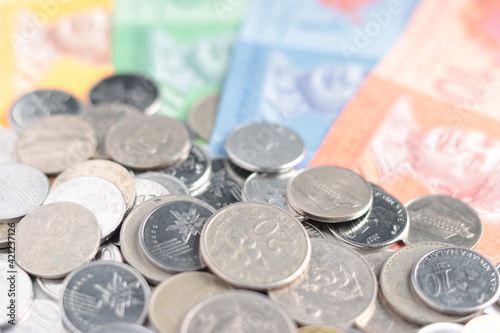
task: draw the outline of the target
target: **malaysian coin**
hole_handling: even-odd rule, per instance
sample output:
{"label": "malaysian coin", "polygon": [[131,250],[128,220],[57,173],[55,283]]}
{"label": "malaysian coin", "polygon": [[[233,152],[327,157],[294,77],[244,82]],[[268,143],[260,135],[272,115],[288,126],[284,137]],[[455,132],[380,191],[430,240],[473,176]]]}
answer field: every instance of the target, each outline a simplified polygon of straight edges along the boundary
{"label": "malaysian coin", "polygon": [[31,165],[37,168],[47,174],[57,174],[74,165],[89,159],[95,151],[97,144],[97,137],[95,131],[90,124],[79,117],[70,115],[55,115],[40,119],[26,128],[20,135],[16,146],[19,162]]}
{"label": "malaysian coin", "polygon": [[123,262],[123,258],[120,250],[117,246],[113,244],[108,242],[109,243],[102,244],[99,249],[94,260],[100,260],[118,262]]}
{"label": "malaysian coin", "polygon": [[281,288],[268,291],[271,299],[284,307],[292,317],[301,325],[316,325],[349,326],[359,317],[366,313],[374,303],[377,292],[377,285],[375,276],[370,267],[362,257],[353,250],[322,239],[311,239],[312,248],[311,261],[305,274],[295,281]]}
{"label": "malaysian coin", "polygon": [[52,184],[51,190],[53,190],[66,181],[79,177],[86,176],[94,176],[106,179],[110,181],[118,187],[123,194],[126,203],[127,211],[131,210],[134,204],[136,197],[135,193],[134,178],[128,170],[122,166],[114,162],[105,160],[89,160],[74,166],[66,170],[57,177]]}
{"label": "malaysian coin", "polygon": [[500,275],[496,268],[488,259],[476,252],[468,249],[455,247],[448,247],[434,250],[426,254],[417,262],[412,271],[411,278],[412,286],[418,297],[430,307],[438,311],[453,314],[468,314],[480,311],[497,301],[500,295]]}
{"label": "malaysian coin", "polygon": [[496,333],[500,333],[500,315],[482,315],[467,322],[464,326],[462,333],[474,333],[481,332]]}
{"label": "malaysian coin", "polygon": [[478,215],[471,207],[462,201],[449,196],[441,195],[428,195],[411,200],[405,204],[407,210],[411,221],[407,236],[402,240],[407,244],[423,241],[436,241],[449,243],[456,246],[470,248],[475,246],[479,240],[482,233],[482,226]]}
{"label": "malaysian coin", "polygon": [[201,262],[200,253],[200,237],[202,229],[206,222],[216,211],[214,208],[203,202],[193,198],[186,197],[180,200],[169,201],[154,209],[144,221],[141,226],[139,235],[142,249],[148,259],[154,264],[160,268],[170,272],[178,272],[202,269],[206,266]]}
{"label": "malaysian coin", "polygon": [[74,271],[66,278],[62,301],[63,321],[68,328],[75,332],[85,332],[111,322],[120,322],[142,324],[146,318],[150,297],[150,289],[145,279],[133,268],[125,264],[106,261],[96,261],[85,265]]}
{"label": "malaysian coin", "polygon": [[370,182],[368,182],[369,184],[372,188],[372,189],[376,190],[375,189],[382,192],[388,192],[385,189],[378,185],[374,183]]}
{"label": "malaysian coin", "polygon": [[156,112],[161,105],[161,97],[156,83],[149,78],[138,74],[114,74],[103,79],[95,84],[91,89],[89,93],[89,98],[90,104],[94,106],[105,103],[123,103],[134,107],[142,111],[146,114],[152,114]]}
{"label": "malaysian coin", "polygon": [[393,255],[395,251],[390,249],[383,249],[381,250],[372,251],[358,250],[358,253],[365,259],[372,269],[378,281],[380,274],[381,270],[386,261]]}
{"label": "malaysian coin", "polygon": [[48,193],[49,189],[49,181],[46,175],[36,168],[29,165],[18,163],[4,164],[0,165],[0,222],[7,223],[12,219],[18,218],[23,216],[42,204]]}
{"label": "malaysian coin", "polygon": [[109,104],[100,104],[85,111],[82,114],[83,119],[93,126],[96,132],[98,142],[94,158],[105,159],[110,158],[105,148],[104,142],[108,132],[115,125],[122,121],[131,117],[141,115],[141,111],[132,106],[120,103],[111,103]]}
{"label": "malaysian coin", "polygon": [[71,202],[79,204],[90,210],[96,217],[101,228],[101,242],[109,239],[121,223],[125,213],[126,209],[125,201],[122,193],[119,188],[110,181],[104,178],[89,176],[82,176],[66,181],[50,192],[43,205],[58,202]]}
{"label": "malaysian coin", "polygon": [[187,122],[190,127],[195,133],[199,137],[207,142],[209,141],[212,132],[215,119],[217,114],[217,110],[220,98],[219,94],[214,94],[202,98],[197,101],[190,109],[188,113],[188,117]]}
{"label": "malaysian coin", "polygon": [[294,176],[295,172],[291,171],[283,174],[268,174],[254,173],[247,178],[243,186],[243,198],[245,201],[266,203],[274,205],[282,209],[295,213],[293,210],[289,210],[287,203],[286,192],[287,182]]}
{"label": "malaysian coin", "polygon": [[67,332],[63,324],[61,310],[59,304],[54,301],[45,299],[34,299],[31,311],[28,317],[19,324],[14,327],[13,329],[8,331],[8,333],[65,333]]}
{"label": "malaysian coin", "polygon": [[238,166],[225,157],[224,160],[224,165],[229,176],[236,180],[242,187],[246,180],[253,172],[251,171],[246,170]]}
{"label": "malaysian coin", "polygon": [[438,323],[434,323],[421,328],[418,332],[419,333],[460,333],[464,330],[464,325],[459,324],[455,323],[444,322],[440,322]]}
{"label": "malaysian coin", "polygon": [[391,246],[403,238],[408,231],[409,225],[408,215],[404,206],[396,198],[384,191],[381,191],[372,186],[373,196],[372,206],[366,216],[349,222],[330,224],[329,226],[332,233],[345,242],[349,244],[366,250],[379,249]]}
{"label": "malaysian coin", "polygon": [[168,192],[167,194],[179,196],[190,196],[190,192],[186,185],[179,179],[171,175],[160,172],[144,172],[146,173],[137,174],[135,178],[141,178],[150,180],[155,182],[163,186]]}
{"label": "malaysian coin", "polygon": [[115,322],[103,325],[91,330],[87,333],[118,333],[116,332],[123,333],[153,333],[152,331],[142,326],[135,324],[120,322]]}
{"label": "malaysian coin", "polygon": [[274,172],[283,172],[290,171],[302,161],[305,155],[305,146],[299,135],[287,128],[279,125],[267,123],[250,123],[242,126],[232,131],[228,136],[226,140],[225,147],[228,155],[231,161],[242,168],[250,171],[271,173]]}
{"label": "malaysian coin", "polygon": [[333,166],[317,166],[304,169],[296,173],[294,177],[288,182],[287,191],[287,195],[288,205],[300,214],[312,219],[323,222],[341,222],[353,220],[363,215],[368,211],[372,204],[372,190],[368,183],[360,176],[352,171],[344,168]]}
{"label": "malaysian coin", "polygon": [[200,332],[209,333],[259,332],[260,333],[296,333],[297,328],[295,324],[286,312],[280,307],[263,295],[255,292],[239,290],[227,291],[212,296],[202,301],[192,308],[185,317],[181,326],[180,333],[196,333]]}
{"label": "malaysian coin", "polygon": [[309,237],[309,238],[313,239],[314,238],[321,238],[321,239],[325,238],[325,235],[314,225],[309,222],[302,222],[302,224],[304,227]]}
{"label": "malaysian coin", "polygon": [[79,100],[72,95],[64,91],[53,89],[46,89],[42,90],[36,90],[28,93],[18,98],[12,105],[9,115],[11,124],[20,131],[37,121],[48,116],[60,114],[73,115],[77,116],[82,113],[83,109],[82,105]]}
{"label": "malaysian coin", "polygon": [[12,163],[16,163],[17,159],[16,146],[18,138],[18,134],[12,129],[0,127],[0,164]]}
{"label": "malaysian coin", "polygon": [[78,204],[67,202],[60,202],[44,205],[34,210],[25,216],[19,223],[16,229],[16,260],[19,266],[32,275],[44,278],[58,278],[63,277],[75,269],[88,262],[94,257],[99,247],[101,235],[99,225],[94,214],[84,207]]}
{"label": "malaysian coin", "polygon": [[309,262],[311,251],[310,241],[306,231],[299,221],[290,214],[283,210],[271,205],[260,203],[235,203],[220,210],[209,219],[202,232],[200,246],[203,260],[213,273],[232,284],[239,287],[260,290],[280,287],[290,283],[303,273]]}
{"label": "malaysian coin", "polygon": [[134,206],[134,208],[151,199],[162,195],[166,195],[170,194],[166,188],[160,184],[154,181],[148,179],[142,178],[138,178],[134,178],[134,182],[136,190],[136,200]]}
{"label": "malaysian coin", "polygon": [[161,116],[142,116],[126,119],[112,128],[107,137],[105,143],[106,150],[113,160],[125,166],[135,169],[151,169],[171,166],[181,162],[188,157],[191,144],[188,132],[183,124],[177,120]]}
{"label": "malaysian coin", "polygon": [[307,326],[303,326],[299,328],[297,332],[300,333],[348,333],[348,331],[342,330],[342,329],[330,326],[318,325],[309,325]]}
{"label": "malaysian coin", "polygon": [[225,291],[233,289],[229,284],[217,277],[209,273],[203,272],[182,272],[163,282],[154,289],[151,299],[149,315],[150,321],[159,332],[164,333],[178,333],[184,318],[191,308],[207,297]]}

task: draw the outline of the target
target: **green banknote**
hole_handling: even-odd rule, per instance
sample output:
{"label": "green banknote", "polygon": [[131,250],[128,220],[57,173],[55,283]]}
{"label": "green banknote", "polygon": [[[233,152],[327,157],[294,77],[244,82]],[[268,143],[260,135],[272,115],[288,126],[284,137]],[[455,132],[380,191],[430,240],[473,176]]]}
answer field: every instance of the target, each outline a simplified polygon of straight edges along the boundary
{"label": "green banknote", "polygon": [[132,72],[145,74],[156,80],[160,85],[163,102],[159,114],[186,121],[187,111],[196,101],[205,96],[219,91],[230,56],[231,47],[243,16],[246,10],[247,0],[141,0],[117,0],[113,26],[113,60],[116,72]]}

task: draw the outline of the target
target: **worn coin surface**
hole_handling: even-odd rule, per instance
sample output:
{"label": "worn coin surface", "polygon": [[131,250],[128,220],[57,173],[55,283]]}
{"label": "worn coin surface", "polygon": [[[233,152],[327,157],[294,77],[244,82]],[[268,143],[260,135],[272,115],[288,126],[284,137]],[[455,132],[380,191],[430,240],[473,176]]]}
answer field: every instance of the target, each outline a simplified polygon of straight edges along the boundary
{"label": "worn coin surface", "polygon": [[20,135],[16,147],[19,162],[31,165],[37,168],[47,174],[56,174],[74,165],[89,159],[95,151],[97,144],[97,137],[95,131],[91,125],[79,117],[68,115],[56,115],[43,118],[28,126]]}
{"label": "worn coin surface", "polygon": [[428,195],[411,200],[405,204],[407,210],[411,221],[407,236],[403,239],[406,244],[410,244],[422,241],[436,241],[449,243],[461,247],[472,248],[479,240],[482,233],[482,226],[478,215],[471,207],[462,201],[449,196],[441,195]]}
{"label": "worn coin surface", "polygon": [[160,172],[144,172],[146,173],[137,174],[135,178],[141,178],[150,180],[155,182],[163,186],[167,190],[169,195],[185,196],[189,196],[190,192],[186,185],[179,179],[171,175]]}
{"label": "worn coin surface", "polygon": [[266,204],[245,202],[233,204],[222,209],[211,217],[202,231],[200,247],[203,260],[212,272],[232,284],[244,288],[260,290],[279,287],[288,284],[300,276],[306,268],[310,260],[311,247],[308,235],[303,226],[290,214],[274,206]]}
{"label": "worn coin surface", "polygon": [[151,169],[171,166],[181,162],[188,156],[191,145],[188,131],[182,123],[174,119],[161,116],[143,116],[126,119],[112,128],[107,137],[105,143],[106,150],[113,160],[119,163],[134,169]]}
{"label": "worn coin surface", "polygon": [[202,98],[195,103],[189,110],[187,122],[190,127],[195,133],[198,136],[202,139],[208,142],[210,138],[212,132],[215,119],[217,114],[217,110],[220,98],[219,94],[214,94]]}
{"label": "worn coin surface", "polygon": [[142,111],[146,114],[152,114],[156,112],[161,105],[161,97],[156,83],[149,78],[139,74],[115,74],[98,81],[91,89],[89,95],[89,102],[94,106],[104,103],[123,103],[134,107]]}
{"label": "worn coin surface", "polygon": [[0,126],[0,164],[11,163],[16,163],[17,159],[16,146],[18,138],[18,134],[12,129],[5,128]]}
{"label": "worn coin surface", "polygon": [[[289,211],[287,204],[286,189],[288,181],[294,176],[295,172],[291,171],[283,174],[270,174],[254,173],[247,178],[243,186],[243,198],[245,201],[266,203],[274,205],[282,209]],[[294,210],[290,210],[293,214]]]}
{"label": "worn coin surface", "polygon": [[255,292],[239,290],[227,291],[212,296],[200,302],[188,312],[183,321],[180,331],[182,333],[197,333],[201,332],[212,333],[257,332],[262,333],[296,333],[297,328],[295,324],[286,312],[280,307],[263,295]]}
{"label": "worn coin surface", "polygon": [[334,166],[316,166],[301,170],[288,182],[287,191],[287,195],[288,205],[300,214],[312,219],[323,222],[341,222],[353,220],[363,215],[368,211],[372,204],[372,190],[370,186],[362,177],[350,170]]}
{"label": "worn coin surface", "polygon": [[459,324],[455,323],[442,322],[438,323],[434,323],[421,328],[418,332],[419,333],[461,333],[464,328],[464,325]]}
{"label": "worn coin surface", "polygon": [[322,239],[311,239],[312,251],[310,264],[305,274],[295,281],[281,288],[271,290],[268,292],[271,299],[284,307],[292,317],[301,325],[316,325],[349,326],[359,317],[366,313],[374,303],[377,292],[377,285],[375,276],[371,269],[364,259],[353,250]]}
{"label": "worn coin surface", "polygon": [[96,218],[92,212],[78,204],[67,202],[59,202],[41,206],[28,214],[20,221],[16,229],[16,260],[19,266],[31,274],[43,278],[58,278],[63,277],[75,269],[88,262],[95,256],[99,247],[101,236],[100,228]]}
{"label": "worn coin surface", "polygon": [[225,147],[228,155],[231,161],[242,168],[250,171],[271,173],[274,172],[283,172],[290,171],[302,161],[305,155],[305,146],[300,136],[288,128],[278,125],[267,123],[250,123],[242,126],[232,131],[228,136],[226,140]]}
{"label": "worn coin surface", "polygon": [[134,182],[136,190],[136,200],[134,206],[134,208],[149,200],[158,196],[171,194],[166,188],[160,184],[154,181],[148,179],[135,177]]}
{"label": "worn coin surface", "polygon": [[114,323],[105,324],[95,328],[87,333],[118,333],[116,332],[123,333],[153,333],[152,331],[143,326],[135,324],[120,322],[112,322]]}
{"label": "worn coin surface", "polygon": [[75,332],[85,332],[111,322],[122,322],[138,324],[142,324],[146,318],[150,297],[150,289],[145,279],[133,268],[125,264],[106,261],[96,261],[85,265],[74,271],[66,278],[62,301],[63,317],[64,324]]}
{"label": "worn coin surface", "polygon": [[109,239],[121,223],[126,210],[125,200],[122,193],[119,188],[110,181],[104,178],[89,176],[82,176],[66,181],[50,192],[43,204],[58,202],[71,202],[79,204],[90,210],[96,217],[101,229],[101,241]]}
{"label": "worn coin surface", "polygon": [[209,273],[203,272],[185,272],[176,275],[169,279],[163,282],[154,289],[151,299],[149,315],[149,319],[159,332],[164,333],[178,333],[184,318],[191,308],[204,299],[214,294],[233,289],[230,285],[221,279]]}
{"label": "worn coin surface", "polygon": [[17,325],[7,333],[65,333],[67,332],[63,324],[61,310],[59,304],[54,301],[46,299],[40,299],[38,298],[33,300],[32,308],[27,318]]}
{"label": "worn coin surface", "polygon": [[47,196],[49,189],[49,181],[46,175],[36,168],[29,165],[18,163],[0,164],[0,220],[4,223],[9,222],[8,220],[24,216],[35,208],[40,206]]}

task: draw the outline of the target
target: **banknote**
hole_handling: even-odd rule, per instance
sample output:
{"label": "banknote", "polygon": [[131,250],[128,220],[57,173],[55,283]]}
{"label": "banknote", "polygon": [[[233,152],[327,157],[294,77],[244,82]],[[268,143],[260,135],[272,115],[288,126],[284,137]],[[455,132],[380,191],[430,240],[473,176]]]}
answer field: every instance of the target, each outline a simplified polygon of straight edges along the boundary
{"label": "banknote", "polygon": [[227,75],[215,125],[210,144],[211,153],[224,154],[224,141],[230,131],[240,124],[261,121],[276,123],[287,126],[301,135],[307,147],[307,154],[303,166],[311,158],[330,126],[376,62],[390,47],[404,27],[417,1],[377,1],[291,0],[277,0],[273,1],[257,0],[252,3],[234,49],[231,64]]}
{"label": "banknote", "polygon": [[496,18],[500,13],[498,2],[469,0],[451,1],[423,0],[401,39],[373,71],[334,124],[310,165],[332,164],[351,168],[371,181],[379,184],[403,202],[425,194],[445,194],[459,198],[471,205],[478,213],[483,223],[483,234],[476,249],[496,262],[500,262],[500,224],[500,207],[497,202],[500,195],[500,113],[497,109],[500,101],[500,47],[500,31]]}
{"label": "banknote", "polygon": [[110,31],[113,0],[54,0],[48,1],[26,0],[24,1],[0,1],[0,30],[2,31],[0,41],[0,125],[8,126],[7,112],[13,100],[23,94],[35,89],[54,88],[68,91],[84,101],[90,88],[96,81],[112,72]]}
{"label": "banknote", "polygon": [[205,96],[219,91],[229,58],[232,44],[246,8],[246,0],[168,0],[164,1],[152,0],[140,1],[140,5],[136,0],[117,0],[113,25],[113,62],[117,72],[138,72],[149,76],[159,83],[163,102],[159,114],[186,121],[186,113],[195,102]]}

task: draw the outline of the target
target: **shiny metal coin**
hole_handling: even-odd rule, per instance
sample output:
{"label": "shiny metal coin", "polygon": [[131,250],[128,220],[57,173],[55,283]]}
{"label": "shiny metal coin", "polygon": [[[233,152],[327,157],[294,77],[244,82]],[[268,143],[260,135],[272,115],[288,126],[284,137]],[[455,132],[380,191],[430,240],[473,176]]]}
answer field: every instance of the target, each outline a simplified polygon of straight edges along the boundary
{"label": "shiny metal coin", "polygon": [[365,214],[371,206],[373,197],[371,187],[362,177],[350,170],[334,166],[317,166],[304,169],[296,173],[294,177],[288,182],[287,191],[287,195],[288,205],[300,214],[312,219],[323,222],[341,222],[353,220]]}
{"label": "shiny metal coin", "polygon": [[293,214],[296,212],[288,208],[286,193],[287,184],[291,178],[295,175],[295,171],[282,174],[268,174],[254,173],[247,178],[243,186],[243,199],[246,201],[268,203],[290,212]]}
{"label": "shiny metal coin", "polygon": [[321,230],[320,230],[314,225],[308,222],[302,222],[302,224],[304,227],[310,239],[317,238],[323,239],[325,236]]}
{"label": "shiny metal coin", "polygon": [[32,308],[27,318],[17,325],[7,333],[66,333],[62,320],[61,308],[60,308],[59,304],[54,301],[45,299],[37,299],[39,298],[33,300]]}
{"label": "shiny metal coin", "polygon": [[232,131],[228,136],[226,140],[225,147],[228,155],[231,161],[240,167],[249,171],[270,173],[277,172],[286,172],[291,170],[299,164],[303,159],[305,155],[305,146],[300,136],[288,128],[278,125],[266,123],[250,123],[242,126]]}
{"label": "shiny metal coin", "polygon": [[184,318],[189,311],[197,304],[204,299],[212,295],[233,289],[230,285],[221,279],[209,273],[203,272],[185,272],[176,275],[169,279],[163,282],[154,289],[151,299],[149,315],[149,320],[160,333],[178,333]]}
{"label": "shiny metal coin", "polygon": [[16,146],[18,138],[18,134],[12,129],[0,127],[0,164],[12,163],[16,163],[17,159]]}
{"label": "shiny metal coin", "polygon": [[358,253],[365,259],[372,269],[378,281],[380,274],[382,268],[385,263],[396,251],[389,249],[383,249],[381,250],[370,251],[362,250],[358,250]]}
{"label": "shiny metal coin", "polygon": [[500,315],[481,315],[471,320],[465,324],[462,333],[476,333],[480,332],[497,333],[499,332],[500,324]]}
{"label": "shiny metal coin", "polygon": [[30,92],[20,97],[12,104],[9,115],[11,124],[18,130],[22,130],[37,121],[48,116],[62,114],[79,116],[82,113],[83,107],[79,100],[68,92],[54,89],[44,89]]}
{"label": "shiny metal coin", "polygon": [[106,261],[96,261],[85,265],[71,273],[66,279],[62,301],[63,321],[68,328],[75,332],[85,332],[111,322],[120,322],[142,324],[146,318],[150,297],[150,289],[146,281],[136,270],[125,264]]}
{"label": "shiny metal coin", "polygon": [[407,210],[411,221],[408,233],[404,240],[405,244],[410,244],[422,241],[436,241],[449,243],[456,246],[470,248],[474,247],[480,239],[482,232],[482,226],[478,215],[471,207],[462,201],[449,196],[441,195],[428,195],[411,200],[405,204]]}
{"label": "shiny metal coin", "polygon": [[178,178],[171,175],[160,172],[144,172],[146,173],[137,174],[135,178],[141,178],[150,180],[155,182],[163,186],[168,192],[167,194],[179,196],[190,196],[190,192],[187,186]]}
{"label": "shiny metal coin", "polygon": [[93,213],[81,205],[68,202],[60,202],[44,205],[34,210],[25,216],[19,223],[16,229],[16,260],[19,266],[32,275],[44,278],[60,278],[94,258],[100,245],[101,234],[99,225]]}
{"label": "shiny metal coin", "polygon": [[294,282],[281,288],[270,290],[268,293],[271,299],[284,307],[291,316],[301,325],[316,325],[349,326],[359,317],[366,313],[374,303],[377,292],[377,285],[374,273],[364,259],[353,250],[322,239],[311,239],[312,251],[310,264],[305,274]]}
{"label": "shiny metal coin", "polygon": [[197,333],[202,331],[208,333],[233,333],[236,331],[241,331],[265,333],[296,333],[297,329],[295,324],[286,312],[280,307],[263,295],[255,292],[239,290],[223,292],[212,296],[202,301],[192,308],[185,317],[181,326],[180,333]]}
{"label": "shiny metal coin", "polygon": [[236,203],[222,209],[212,216],[206,224],[202,232],[200,247],[203,260],[213,273],[232,284],[239,287],[260,290],[280,287],[290,283],[301,275],[309,263],[311,248],[309,238],[304,228],[297,219],[283,210],[271,205],[259,203]]}
{"label": "shiny metal coin", "polygon": [[94,154],[97,144],[97,137],[95,131],[90,124],[79,117],[67,115],[53,115],[55,116],[45,117],[30,125],[20,135],[16,147],[19,162],[31,165],[37,168],[47,174],[57,174],[76,164],[80,163],[88,159]]}
{"label": "shiny metal coin", "polygon": [[0,222],[5,223],[10,222],[7,220],[18,218],[23,216],[42,204],[48,194],[49,188],[49,181],[46,175],[36,168],[29,165],[17,163],[11,164],[0,164]]}
{"label": "shiny metal coin", "polygon": [[156,208],[149,214],[142,224],[139,235],[142,249],[148,259],[154,264],[160,268],[170,272],[178,272],[196,270],[201,269],[205,267],[200,258],[200,237],[202,229],[206,222],[216,211],[214,208],[199,200],[185,197],[184,199],[167,202]]}
{"label": "shiny metal coin", "polygon": [[108,324],[102,325],[91,330],[87,333],[145,333],[153,333],[152,331],[142,326],[134,324],[128,323],[118,322],[114,322]]}
{"label": "shiny metal coin", "polygon": [[172,166],[183,161],[188,156],[191,145],[189,134],[184,125],[179,121],[169,118],[161,116],[142,116],[128,119],[113,127],[107,136],[105,144],[106,150],[113,160],[125,166],[135,169],[151,169]]}
{"label": "shiny metal coin", "polygon": [[160,184],[154,181],[148,179],[135,177],[134,182],[136,190],[136,200],[134,206],[134,208],[149,200],[162,195],[166,195],[170,194],[166,188]]}
{"label": "shiny metal coin", "polygon": [[421,328],[418,332],[419,333],[460,333],[464,330],[464,325],[459,324],[455,323],[442,322],[440,323],[434,323]]}
{"label": "shiny metal coin", "polygon": [[484,309],[498,300],[500,295],[500,275],[496,268],[490,261],[480,254],[474,251],[462,248],[452,247],[447,247],[434,250],[426,254],[417,262],[412,271],[411,280],[414,290],[420,299],[431,308],[441,312],[463,315],[477,312]]}
{"label": "shiny metal coin", "polygon": [[210,137],[212,132],[215,119],[216,118],[220,95],[218,94],[214,94],[202,98],[195,103],[190,109],[188,113],[188,117],[187,122],[190,127],[194,133],[206,142],[210,141]]}
{"label": "shiny metal coin", "polygon": [[300,333],[349,333],[349,332],[342,329],[330,326],[318,325],[306,325],[308,326],[303,326],[299,328],[297,332]]}
{"label": "shiny metal coin", "polygon": [[96,217],[101,229],[101,242],[109,239],[121,223],[125,213],[126,209],[125,201],[122,193],[119,188],[110,181],[104,178],[88,176],[82,176],[66,181],[50,192],[43,205],[58,202],[72,202],[83,206],[91,211]]}
{"label": "shiny metal coin", "polygon": [[117,246],[113,244],[108,242],[109,243],[102,244],[98,251],[94,260],[97,260],[110,261],[123,263],[123,258],[120,250]]}
{"label": "shiny metal coin", "polygon": [[161,98],[157,84],[151,79],[139,74],[114,74],[103,79],[94,85],[91,89],[89,95],[89,103],[94,106],[105,103],[121,103],[129,105],[142,111],[146,114],[153,114],[161,107]]}
{"label": "shiny metal coin", "polygon": [[225,157],[224,159],[224,164],[227,172],[229,176],[235,180],[242,186],[250,175],[254,173],[254,172],[246,170],[238,166]]}

